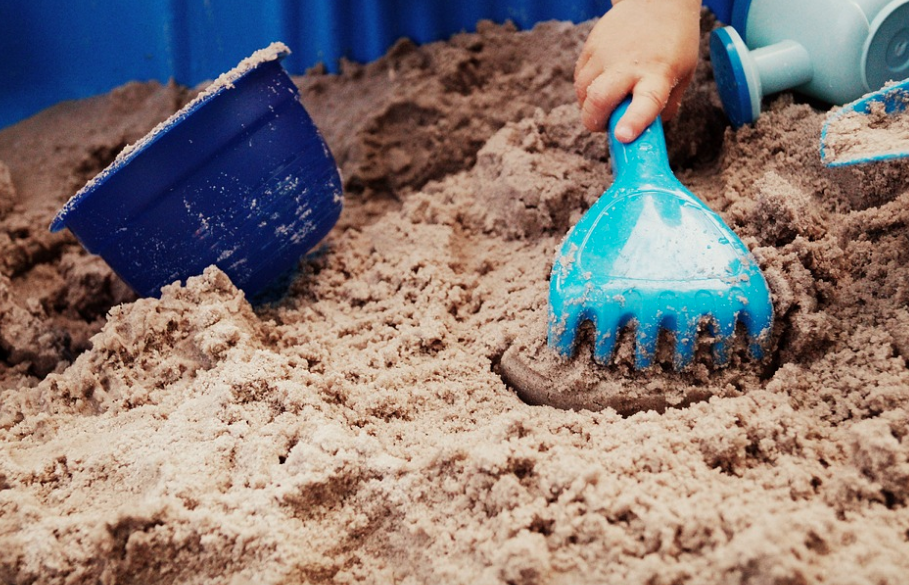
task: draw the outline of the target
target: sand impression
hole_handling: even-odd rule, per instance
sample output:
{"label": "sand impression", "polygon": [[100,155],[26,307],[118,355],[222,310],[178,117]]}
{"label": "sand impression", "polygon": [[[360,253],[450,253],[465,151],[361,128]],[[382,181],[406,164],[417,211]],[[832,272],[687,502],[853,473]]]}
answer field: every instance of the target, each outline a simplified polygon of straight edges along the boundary
{"label": "sand impression", "polygon": [[[540,353],[550,264],[565,232],[612,181],[605,141],[581,129],[571,87],[573,61],[590,26],[548,22],[527,33],[485,23],[478,32],[420,48],[404,41],[369,66],[347,64],[340,76],[313,73],[296,79],[306,104],[342,167],[347,201],[339,225],[303,265],[283,302],[254,309],[217,269],[166,290],[160,299],[136,299],[99,259],[88,256],[68,233],[50,234],[46,228],[59,206],[123,150],[197,94],[174,85],[130,84],[102,97],[58,105],[0,134],[0,583],[514,583],[904,583],[909,568],[909,166],[900,162],[828,170],[820,163],[816,143],[825,114],[784,94],[772,103],[753,128],[728,129],[706,60],[666,136],[674,171],[685,185],[718,212],[751,249],[769,280],[776,314],[771,357],[760,363],[740,356],[720,371],[703,358],[681,375],[660,366],[642,374],[622,365],[594,370],[582,360],[554,365],[570,376],[594,376],[612,392],[668,398],[658,411],[633,400],[629,410],[566,410],[526,404],[501,377],[500,359],[510,347]],[[715,24],[705,12],[704,34]]]}

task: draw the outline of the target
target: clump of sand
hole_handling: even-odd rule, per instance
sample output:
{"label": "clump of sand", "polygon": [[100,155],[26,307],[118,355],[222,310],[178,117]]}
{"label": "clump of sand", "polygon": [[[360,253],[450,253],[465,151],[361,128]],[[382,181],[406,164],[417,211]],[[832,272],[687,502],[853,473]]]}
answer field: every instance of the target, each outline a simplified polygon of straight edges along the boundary
{"label": "clump of sand", "polygon": [[[675,379],[676,389],[710,389],[712,396],[686,406],[634,412],[564,410],[525,404],[500,376],[499,359],[515,340],[534,338],[545,312],[549,266],[564,232],[611,182],[605,141],[581,131],[571,85],[572,62],[589,27],[548,22],[527,33],[496,26],[419,48],[404,42],[372,65],[346,65],[340,76],[313,74],[298,79],[305,104],[336,154],[347,182],[346,212],[321,249],[307,259],[284,300],[254,309],[218,269],[166,289],[160,299],[135,300],[101,262],[86,255],[70,235],[45,232],[57,208],[122,149],[186,102],[190,94],[178,88],[138,83],[96,99],[61,105],[1,133],[0,226],[0,581],[11,583],[183,582],[188,583],[567,583],[902,583],[909,572],[909,169],[903,162],[832,170],[820,164],[816,142],[825,114],[785,96],[772,103],[754,127],[727,129],[706,61],[667,135],[676,175],[734,228],[757,257],[772,289],[776,319],[771,357]],[[614,385],[635,388],[667,381],[618,369],[599,372]]]}

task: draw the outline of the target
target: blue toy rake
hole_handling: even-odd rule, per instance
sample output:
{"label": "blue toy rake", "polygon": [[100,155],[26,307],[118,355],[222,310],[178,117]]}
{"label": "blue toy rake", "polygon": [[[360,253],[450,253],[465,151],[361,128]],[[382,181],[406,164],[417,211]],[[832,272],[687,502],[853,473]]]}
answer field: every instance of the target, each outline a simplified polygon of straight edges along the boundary
{"label": "blue toy rake", "polygon": [[678,181],[670,169],[661,122],[657,119],[636,141],[625,145],[614,138],[615,125],[631,101],[626,99],[611,116],[608,130],[611,159],[616,181],[569,232],[555,260],[550,280],[548,345],[567,358],[576,350],[578,328],[587,320],[594,325],[594,358],[603,365],[610,361],[619,333],[627,326],[635,328],[635,369],[645,369],[653,364],[661,328],[674,333],[675,347],[672,364],[679,371],[692,361],[697,345],[699,327],[703,321],[714,338],[713,360],[718,367],[727,364],[738,321],[743,324],[748,332],[750,353],[759,360],[769,340],[773,317],[769,288],[754,258],[733,231],[712,211]]}

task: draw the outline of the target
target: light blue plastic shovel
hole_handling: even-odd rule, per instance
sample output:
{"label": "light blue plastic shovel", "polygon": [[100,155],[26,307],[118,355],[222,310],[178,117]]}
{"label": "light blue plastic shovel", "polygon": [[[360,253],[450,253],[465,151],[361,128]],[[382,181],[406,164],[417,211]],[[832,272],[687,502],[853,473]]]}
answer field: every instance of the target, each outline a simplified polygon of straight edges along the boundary
{"label": "light blue plastic shovel", "polygon": [[679,371],[692,361],[696,348],[699,324],[704,320],[715,339],[712,358],[718,367],[727,363],[738,321],[746,326],[751,354],[760,360],[769,341],[773,314],[768,286],[752,255],[732,230],[712,211],[678,181],[670,169],[661,122],[657,119],[635,142],[625,145],[614,138],[615,125],[631,101],[626,99],[611,116],[608,131],[615,182],[569,232],[554,262],[550,281],[548,345],[567,358],[575,352],[578,327],[587,320],[594,325],[594,357],[601,364],[609,363],[619,332],[629,324],[635,328],[635,369],[644,369],[652,365],[661,328],[674,334],[675,348],[672,366]]}
{"label": "light blue plastic shovel", "polygon": [[868,94],[859,99],[848,104],[828,115],[822,128],[820,143],[820,154],[822,162],[827,166],[834,167],[902,158],[909,156],[909,150],[907,146],[909,136],[895,144],[893,149],[871,153],[861,153],[853,155],[846,153],[831,154],[831,150],[828,146],[828,135],[830,128],[834,125],[844,116],[851,113],[870,115],[873,107],[878,104],[882,105],[887,116],[897,116],[904,112],[909,104],[909,79]]}

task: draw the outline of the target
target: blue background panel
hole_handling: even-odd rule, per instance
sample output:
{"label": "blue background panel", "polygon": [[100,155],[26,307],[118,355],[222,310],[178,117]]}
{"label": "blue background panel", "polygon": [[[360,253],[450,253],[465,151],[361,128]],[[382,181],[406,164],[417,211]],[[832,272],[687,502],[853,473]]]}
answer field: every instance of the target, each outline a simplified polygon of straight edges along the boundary
{"label": "blue background panel", "polygon": [[[235,66],[243,58],[274,41],[283,41],[294,51],[284,64],[295,75],[322,61],[334,72],[341,57],[365,63],[380,57],[399,37],[406,36],[421,44],[442,39],[461,31],[474,31],[478,19],[511,20],[524,30],[540,21],[554,19],[580,22],[605,13],[611,4],[609,0],[464,0],[456,3],[431,0],[177,0],[0,0],[0,129],[58,102],[103,93],[131,80],[173,80],[190,86],[215,77]],[[721,16],[730,0],[707,0],[706,4]]]}

